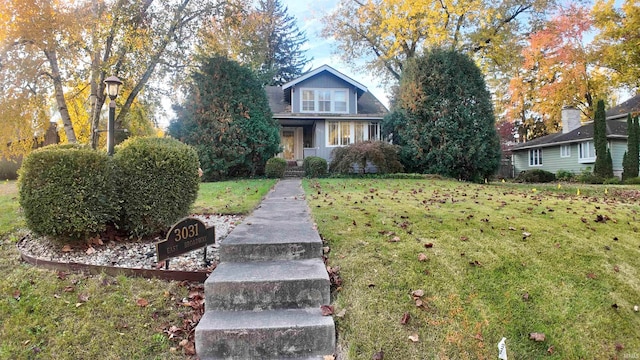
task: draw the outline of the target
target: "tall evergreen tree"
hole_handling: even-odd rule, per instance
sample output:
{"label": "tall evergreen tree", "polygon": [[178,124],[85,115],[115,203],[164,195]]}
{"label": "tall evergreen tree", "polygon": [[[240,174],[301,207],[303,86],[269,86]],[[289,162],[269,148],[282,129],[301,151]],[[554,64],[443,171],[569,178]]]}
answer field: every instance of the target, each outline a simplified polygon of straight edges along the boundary
{"label": "tall evergreen tree", "polygon": [[435,49],[420,57],[412,59],[404,69],[402,74],[396,108],[386,117],[383,125],[384,131],[392,134],[393,142],[401,146],[401,158],[406,170],[423,173],[434,173],[465,180],[480,181],[494,174],[499,167],[501,154],[500,143],[496,128],[491,96],[479,68],[468,56],[452,50]]}
{"label": "tall evergreen tree", "polygon": [[607,148],[606,128],[605,107],[603,100],[598,100],[594,118],[594,146],[596,154],[596,160],[594,166],[594,174],[604,179],[613,177],[613,172],[612,161],[610,152]]}
{"label": "tall evergreen tree", "polygon": [[297,27],[296,20],[288,14],[288,8],[282,5],[281,0],[259,0],[257,11],[263,20],[263,26],[259,28],[257,34],[264,45],[261,62],[258,72],[267,85],[281,85],[299,76],[311,59],[307,58],[301,47],[307,42],[306,34]]}
{"label": "tall evergreen tree", "polygon": [[217,56],[203,59],[198,71],[193,75],[193,82],[184,104],[177,108],[178,117],[172,121],[168,129],[170,135],[197,148],[205,181],[217,180],[231,177],[252,176],[261,173],[267,160],[279,151],[279,126],[272,116],[265,91],[252,70],[224,57]]}
{"label": "tall evergreen tree", "polygon": [[622,179],[624,180],[637,177],[639,172],[640,150],[640,140],[639,138],[640,134],[639,121],[638,117],[633,117],[629,114],[627,118],[627,150],[623,157],[623,168]]}
{"label": "tall evergreen tree", "polygon": [[232,0],[234,5],[229,12],[213,19],[209,28],[205,31],[202,44],[199,52],[208,56],[212,53],[228,57],[250,67],[257,73],[260,80],[264,85],[281,85],[297,77],[305,71],[305,67],[311,60],[306,55],[303,46],[307,41],[306,34],[297,27],[296,20],[288,14],[288,8],[282,5],[281,0],[259,0],[254,8],[247,0]]}

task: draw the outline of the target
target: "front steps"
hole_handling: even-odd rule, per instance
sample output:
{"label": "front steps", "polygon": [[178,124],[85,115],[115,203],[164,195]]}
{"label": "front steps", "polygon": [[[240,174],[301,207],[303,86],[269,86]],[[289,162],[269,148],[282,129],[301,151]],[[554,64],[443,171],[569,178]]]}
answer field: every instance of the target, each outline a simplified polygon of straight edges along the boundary
{"label": "front steps", "polygon": [[304,167],[300,166],[295,165],[297,166],[287,166],[285,169],[284,177],[285,179],[298,178],[303,178],[305,175]]}
{"label": "front steps", "polygon": [[300,187],[300,180],[282,180],[254,212],[227,237],[220,247],[221,262],[205,283],[205,314],[196,328],[196,349],[200,360],[217,359],[321,359],[335,351],[335,327],[331,316],[323,316],[319,307],[330,303],[330,282],[322,258],[322,242],[309,217],[309,211]]}

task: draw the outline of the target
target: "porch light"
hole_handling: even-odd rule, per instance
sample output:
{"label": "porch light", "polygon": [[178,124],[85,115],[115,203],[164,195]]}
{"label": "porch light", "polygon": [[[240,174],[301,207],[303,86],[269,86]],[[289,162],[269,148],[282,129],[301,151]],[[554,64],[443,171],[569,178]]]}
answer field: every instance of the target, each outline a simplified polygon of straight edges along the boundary
{"label": "porch light", "polygon": [[115,76],[111,76],[104,80],[104,81],[107,86],[107,93],[111,100],[115,100],[118,94],[120,87],[123,83],[122,81]]}

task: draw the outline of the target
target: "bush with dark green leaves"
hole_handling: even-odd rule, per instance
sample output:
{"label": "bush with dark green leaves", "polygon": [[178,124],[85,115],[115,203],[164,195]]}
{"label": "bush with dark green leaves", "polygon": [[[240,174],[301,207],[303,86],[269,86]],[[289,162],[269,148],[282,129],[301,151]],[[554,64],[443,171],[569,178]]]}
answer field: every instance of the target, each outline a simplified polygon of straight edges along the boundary
{"label": "bush with dark green leaves", "polygon": [[252,70],[224,57],[215,56],[200,59],[200,65],[192,77],[192,81],[185,102],[175,109],[178,115],[169,125],[168,133],[173,137],[195,147],[198,153],[203,172],[203,179],[208,182],[227,178],[252,176],[263,174],[266,161],[278,153],[280,149],[279,126],[272,116],[265,90]]}
{"label": "bush with dark green leaves", "polygon": [[265,175],[269,178],[282,178],[284,175],[286,169],[287,163],[285,159],[275,157],[268,160],[265,167]]}
{"label": "bush with dark green leaves", "polygon": [[565,170],[558,170],[556,173],[556,179],[562,181],[571,181],[573,180],[575,176],[573,173],[573,172]]}
{"label": "bush with dark green leaves", "polygon": [[588,168],[583,169],[580,174],[578,174],[575,178],[577,182],[588,184],[601,184],[603,183],[605,179],[598,175],[594,173],[590,167],[586,167]]}
{"label": "bush with dark green leaves", "polygon": [[403,172],[403,166],[399,160],[399,147],[383,141],[365,141],[342,147],[335,148],[332,152],[332,159],[328,170],[333,173],[347,174],[352,173],[366,173],[367,169],[371,169],[371,164],[375,167],[373,172],[380,174]]}
{"label": "bush with dark green leaves", "polygon": [[556,180],[556,176],[552,173],[541,169],[532,169],[534,170],[529,170],[521,172],[516,179],[517,182],[532,183],[546,183],[551,182]]}
{"label": "bush with dark green leaves", "polygon": [[628,178],[623,181],[624,184],[631,185],[640,185],[640,177],[634,177],[632,178]]}
{"label": "bush with dark green leaves", "polygon": [[327,161],[323,158],[315,156],[309,156],[304,158],[303,166],[304,170],[306,176],[310,178],[318,178],[326,176],[328,166]]}
{"label": "bush with dark green leaves", "polygon": [[131,138],[118,146],[113,157],[117,172],[117,186],[122,208],[118,221],[119,226],[133,236],[139,237],[165,230],[183,217],[189,214],[190,207],[195,202],[199,186],[199,164],[197,152],[191,147],[171,138]]}
{"label": "bush with dark green leaves", "polygon": [[637,177],[639,172],[640,152],[640,126],[638,117],[633,117],[629,114],[627,117],[627,150],[624,154],[623,159],[623,168],[622,179],[623,181],[628,179]]}
{"label": "bush with dark green leaves", "polygon": [[409,60],[403,70],[393,111],[385,117],[382,128],[385,134],[392,134],[393,143],[401,146],[401,161],[407,171],[428,174],[438,174],[456,179],[481,181],[494,175],[500,167],[501,151],[499,138],[496,128],[492,100],[481,71],[472,59],[466,55],[452,50],[433,49],[420,56]]}
{"label": "bush with dark green leaves", "polygon": [[593,172],[595,176],[604,180],[605,179],[613,177],[613,169],[611,153],[607,146],[606,121],[604,100],[598,100],[594,116],[593,130],[594,132],[593,138],[596,155]]}
{"label": "bush with dark green leaves", "polygon": [[19,177],[20,191],[20,202],[28,227],[37,234],[50,236],[63,240],[80,240],[106,230],[107,224],[115,220],[119,210],[112,159],[103,152],[95,151],[88,147],[73,145],[52,145],[34,151],[24,158]]}

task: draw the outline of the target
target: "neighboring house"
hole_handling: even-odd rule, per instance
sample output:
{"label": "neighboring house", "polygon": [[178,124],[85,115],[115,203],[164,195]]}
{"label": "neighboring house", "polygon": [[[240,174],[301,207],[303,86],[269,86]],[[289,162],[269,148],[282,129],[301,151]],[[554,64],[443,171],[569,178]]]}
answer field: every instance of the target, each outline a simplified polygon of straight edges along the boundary
{"label": "neighboring house", "polygon": [[[562,113],[562,132],[549,135],[525,142],[516,144],[512,149],[514,169],[516,175],[523,171],[534,169],[542,169],[554,173],[560,170],[570,171],[576,175],[587,168],[593,169],[596,157],[593,140],[593,120],[582,125],[580,121],[580,111],[574,108],[563,108]],[[607,126],[606,131],[608,143],[612,158],[614,175],[620,177],[622,173],[622,158],[627,149],[627,113],[636,116],[640,113],[640,94],[619,105],[606,111]]]}
{"label": "neighboring house", "polygon": [[287,160],[302,160],[308,156],[318,156],[330,161],[333,148],[369,140],[380,140],[380,123],[388,111],[383,104],[370,93],[365,86],[327,65],[322,65],[281,86],[267,86],[266,90],[273,116],[281,126],[281,144],[283,151],[279,156]]}

